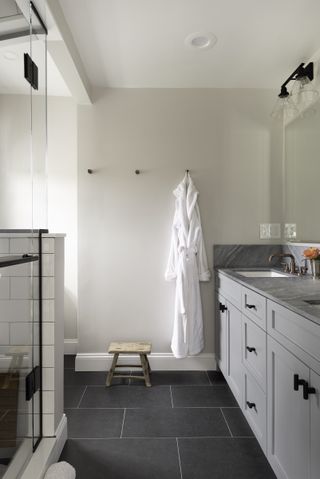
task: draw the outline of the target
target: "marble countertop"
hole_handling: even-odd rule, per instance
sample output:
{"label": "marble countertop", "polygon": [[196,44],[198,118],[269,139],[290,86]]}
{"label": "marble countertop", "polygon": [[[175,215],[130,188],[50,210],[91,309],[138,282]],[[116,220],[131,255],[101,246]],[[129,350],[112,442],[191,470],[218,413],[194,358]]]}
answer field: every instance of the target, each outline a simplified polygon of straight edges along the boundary
{"label": "marble countertop", "polygon": [[237,273],[237,271],[262,270],[267,268],[217,268],[216,271],[225,275],[252,290],[283,306],[320,325],[320,305],[311,305],[305,302],[305,300],[320,300],[320,280],[314,280],[310,275],[302,276],[289,275],[285,278],[281,277],[265,278],[252,278],[245,277]]}

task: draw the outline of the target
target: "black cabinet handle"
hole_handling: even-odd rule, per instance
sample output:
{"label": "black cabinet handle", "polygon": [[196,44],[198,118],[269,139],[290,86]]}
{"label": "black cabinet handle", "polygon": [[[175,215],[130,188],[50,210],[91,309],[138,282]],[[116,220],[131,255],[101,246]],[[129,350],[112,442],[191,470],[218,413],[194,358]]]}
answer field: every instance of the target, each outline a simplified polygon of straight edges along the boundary
{"label": "black cabinet handle", "polygon": [[256,306],[257,305],[245,304],[245,307],[249,309],[257,309]]}
{"label": "black cabinet handle", "polygon": [[256,409],[256,407],[255,403],[254,403],[247,401],[246,403],[249,409],[253,409],[252,408]]}
{"label": "black cabinet handle", "polygon": [[219,305],[219,309],[221,312],[225,312],[227,309],[227,307],[225,305],[220,302]]}
{"label": "black cabinet handle", "polygon": [[249,352],[256,352],[256,348],[255,347],[251,347],[247,346],[246,348],[248,351]]}
{"label": "black cabinet handle", "polygon": [[308,382],[305,381],[303,385],[303,398],[306,400],[310,399],[309,398],[309,394],[315,394],[316,392],[315,388],[313,387],[309,387]]}
{"label": "black cabinet handle", "polygon": [[300,386],[306,387],[304,386],[307,384],[305,380],[301,379],[299,379],[299,375],[298,374],[294,374],[294,385],[293,387],[295,391],[298,391]]}

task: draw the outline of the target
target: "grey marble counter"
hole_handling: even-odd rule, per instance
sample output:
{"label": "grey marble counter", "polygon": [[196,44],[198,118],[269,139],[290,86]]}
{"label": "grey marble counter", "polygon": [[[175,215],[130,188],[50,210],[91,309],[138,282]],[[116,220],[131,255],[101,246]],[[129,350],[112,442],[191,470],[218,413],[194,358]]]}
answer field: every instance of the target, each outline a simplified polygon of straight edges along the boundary
{"label": "grey marble counter", "polygon": [[[252,278],[245,277],[237,273],[241,268],[217,268],[216,271],[225,275],[252,290],[283,306],[320,325],[320,305],[311,305],[305,302],[305,300],[320,300],[320,280],[315,280],[308,276],[291,276],[276,278]],[[242,268],[244,270],[262,270],[266,268]]]}

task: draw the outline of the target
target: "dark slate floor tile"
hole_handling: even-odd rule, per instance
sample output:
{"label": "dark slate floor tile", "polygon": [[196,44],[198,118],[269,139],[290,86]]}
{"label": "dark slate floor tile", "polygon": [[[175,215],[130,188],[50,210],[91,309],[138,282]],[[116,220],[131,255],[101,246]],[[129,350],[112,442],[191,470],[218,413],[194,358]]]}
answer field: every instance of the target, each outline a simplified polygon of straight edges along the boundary
{"label": "dark slate floor tile", "polygon": [[75,369],[75,361],[76,355],[64,355],[64,368],[67,369]]}
{"label": "dark slate floor tile", "polygon": [[72,387],[65,387],[64,390],[64,407],[67,408],[76,408],[79,404],[84,392],[86,388],[86,386],[76,386]]}
{"label": "dark slate floor tile", "polygon": [[91,386],[87,388],[80,404],[80,408],[143,408],[166,407],[171,407],[171,401],[170,388],[168,387],[151,388],[131,386],[130,387],[124,386],[98,387]]}
{"label": "dark slate floor tile", "polygon": [[216,388],[212,386],[204,386],[198,387],[188,386],[180,387],[172,387],[173,403],[175,408],[176,407],[236,407],[237,403],[231,391],[228,386]]}
{"label": "dark slate floor tile", "polygon": [[123,437],[157,437],[204,436],[230,436],[229,431],[220,409],[207,409],[203,408],[197,409],[186,409],[188,408],[175,409],[163,408],[156,411],[149,409],[127,409],[126,414],[123,432]]}
{"label": "dark slate floor tile", "polygon": [[179,464],[176,443],[175,439],[126,439],[116,440],[111,439],[107,440],[92,440],[88,441],[78,440],[68,440],[63,450],[60,460],[64,460],[72,464],[76,469],[77,479],[104,479],[108,478],[117,479],[180,479]]}
{"label": "dark slate floor tile", "polygon": [[[205,371],[154,371],[150,374],[152,386],[165,385],[206,385],[211,384]],[[132,384],[137,385],[144,385],[143,381],[132,380]]]}
{"label": "dark slate floor tile", "polygon": [[221,385],[227,385],[227,383],[223,375],[220,371],[207,371],[207,373],[209,377],[211,383],[216,386]]}
{"label": "dark slate floor tile", "polygon": [[225,479],[276,479],[276,478],[256,439],[252,438],[245,439],[227,438],[201,438],[183,439],[178,440],[182,469],[182,473],[183,479]]}
{"label": "dark slate floor tile", "polygon": [[222,408],[222,411],[227,422],[231,430],[232,436],[252,436],[253,438],[253,433],[250,427],[241,410],[237,408],[233,409],[226,409]]}
{"label": "dark slate floor tile", "polygon": [[68,421],[68,438],[97,438],[120,437],[123,421],[123,415],[124,411],[120,409],[66,409],[66,414]]}

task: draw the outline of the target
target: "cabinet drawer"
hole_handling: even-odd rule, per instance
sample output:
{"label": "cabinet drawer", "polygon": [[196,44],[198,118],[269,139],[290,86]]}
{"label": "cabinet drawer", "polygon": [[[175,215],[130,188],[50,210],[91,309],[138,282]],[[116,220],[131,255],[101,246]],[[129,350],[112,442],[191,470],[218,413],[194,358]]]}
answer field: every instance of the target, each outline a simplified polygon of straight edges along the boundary
{"label": "cabinet drawer", "polygon": [[243,316],[243,327],[242,331],[243,339],[242,355],[243,359],[243,363],[255,378],[263,390],[266,391],[266,359],[267,337],[266,332],[261,329],[249,319]]}
{"label": "cabinet drawer", "polygon": [[244,372],[244,398],[243,411],[245,416],[264,452],[266,453],[266,395],[258,385],[249,372]]}
{"label": "cabinet drawer", "polygon": [[241,285],[222,274],[218,274],[217,288],[220,293],[235,306],[241,309]]}
{"label": "cabinet drawer", "polygon": [[[291,349],[290,345],[297,346],[318,362],[320,362],[320,325],[316,324],[309,320],[269,300],[268,299],[267,310],[267,333],[288,348]],[[295,350],[294,350],[295,354],[299,353]],[[306,361],[306,357],[301,359]]]}
{"label": "cabinet drawer", "polygon": [[255,292],[244,287],[242,289],[242,312],[251,319],[263,329],[266,330],[266,298]]}

